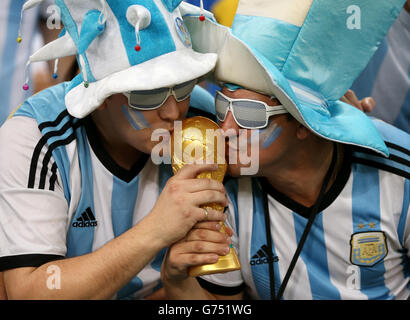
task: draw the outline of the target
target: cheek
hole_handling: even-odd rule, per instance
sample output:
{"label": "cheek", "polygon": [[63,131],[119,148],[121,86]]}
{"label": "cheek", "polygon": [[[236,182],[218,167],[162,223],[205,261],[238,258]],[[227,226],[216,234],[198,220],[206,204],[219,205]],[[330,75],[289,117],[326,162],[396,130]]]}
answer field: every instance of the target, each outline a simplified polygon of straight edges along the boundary
{"label": "cheek", "polygon": [[175,120],[182,120],[186,118],[189,109],[190,103],[190,98],[188,98],[185,100],[177,103],[178,109],[178,113],[179,111],[178,118]]}
{"label": "cheek", "polygon": [[143,129],[145,130],[131,130],[128,134],[128,138],[129,144],[133,146],[136,149],[142,152],[147,154],[151,154],[152,150],[158,142],[156,141],[152,141],[151,136],[152,138],[152,130],[148,129]]}
{"label": "cheek", "polygon": [[272,146],[276,145],[275,143],[281,135],[282,131],[282,127],[278,126],[275,122],[271,122],[266,128],[257,130],[245,130],[241,129],[238,137],[239,143],[239,151],[250,156],[250,152],[256,148],[258,148],[260,153],[267,149],[271,149]]}
{"label": "cheek", "polygon": [[[121,124],[122,128],[127,128],[126,133],[128,143],[140,151],[146,153],[150,153],[153,146],[154,145],[151,140],[152,131],[151,126],[148,115],[149,112],[143,112],[136,110],[131,109],[126,106],[121,106],[121,111],[125,119],[123,119]],[[128,122],[129,126],[124,126],[125,122]]]}
{"label": "cheek", "polygon": [[275,123],[276,122],[271,122],[266,128],[259,130],[259,141],[261,150],[263,150],[268,148],[273,145],[273,144],[279,137],[282,132],[282,128]]}
{"label": "cheek", "polygon": [[[258,161],[260,170],[267,167],[274,161],[278,148],[280,148],[278,143],[276,143],[284,129],[273,122],[271,122],[266,128],[259,130],[245,130],[241,129],[237,138],[237,144],[233,145],[239,148],[234,155],[235,162],[230,162],[229,169],[229,175],[236,176],[240,175],[240,168],[246,167],[250,164],[241,164],[241,159],[252,159],[252,161]],[[231,155],[227,160],[231,160]]]}
{"label": "cheek", "polygon": [[137,110],[133,110],[128,107],[124,105],[120,107],[123,114],[131,126],[136,130],[141,130],[149,128],[151,128],[151,126],[149,122],[144,115],[144,112],[139,111]]}
{"label": "cheek", "polygon": [[275,156],[275,152],[271,152],[273,151],[269,149],[260,149],[259,154],[259,163],[260,171],[263,172],[264,168],[269,167],[272,163],[274,160]]}

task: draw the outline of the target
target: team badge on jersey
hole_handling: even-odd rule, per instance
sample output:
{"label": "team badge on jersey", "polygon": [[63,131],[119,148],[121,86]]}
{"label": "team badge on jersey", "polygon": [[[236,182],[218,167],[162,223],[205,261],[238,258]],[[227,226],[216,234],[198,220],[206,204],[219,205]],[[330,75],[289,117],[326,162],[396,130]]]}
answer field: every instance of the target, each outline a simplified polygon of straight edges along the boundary
{"label": "team badge on jersey", "polygon": [[373,231],[371,232],[364,232],[356,233],[352,235],[350,243],[351,247],[351,263],[355,265],[369,267],[374,265],[384,259],[387,254],[388,249],[384,232],[380,231]]}
{"label": "team badge on jersey", "polygon": [[175,20],[175,25],[177,33],[180,39],[185,46],[189,48],[192,46],[191,38],[189,33],[182,19],[178,17]]}

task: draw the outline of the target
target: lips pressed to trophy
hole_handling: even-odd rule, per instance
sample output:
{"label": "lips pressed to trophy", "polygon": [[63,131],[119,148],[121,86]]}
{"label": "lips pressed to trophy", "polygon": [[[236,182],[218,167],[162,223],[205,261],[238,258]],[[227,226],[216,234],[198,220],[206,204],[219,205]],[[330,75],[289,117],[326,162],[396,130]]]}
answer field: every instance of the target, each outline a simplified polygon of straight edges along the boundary
{"label": "lips pressed to trophy", "polygon": [[[186,164],[201,160],[205,163],[218,163],[218,171],[203,172],[196,177],[212,179],[222,182],[226,173],[227,165],[225,158],[225,153],[223,149],[224,141],[221,140],[222,143],[214,143],[218,138],[218,125],[213,121],[204,117],[197,116],[183,120],[181,130],[174,130],[171,140],[171,144],[172,166],[174,174]],[[240,263],[237,255],[235,249],[231,247],[229,253],[224,256],[220,256],[217,263],[191,267],[189,270],[189,275],[194,277],[208,274],[221,273],[240,269]],[[220,211],[224,212],[224,207],[216,203],[211,203],[203,206],[203,208]],[[226,233],[224,223],[221,221],[221,232]]]}

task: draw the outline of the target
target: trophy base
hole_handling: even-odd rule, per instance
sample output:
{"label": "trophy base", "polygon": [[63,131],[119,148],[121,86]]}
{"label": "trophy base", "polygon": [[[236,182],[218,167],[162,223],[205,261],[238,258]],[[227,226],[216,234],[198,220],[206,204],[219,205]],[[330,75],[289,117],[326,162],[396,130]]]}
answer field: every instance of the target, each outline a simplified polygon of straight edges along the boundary
{"label": "trophy base", "polygon": [[229,253],[227,255],[219,257],[217,262],[213,264],[208,264],[199,266],[191,267],[188,272],[191,277],[194,277],[206,275],[218,273],[224,273],[240,269],[241,267],[238,257],[234,248],[231,248]]}

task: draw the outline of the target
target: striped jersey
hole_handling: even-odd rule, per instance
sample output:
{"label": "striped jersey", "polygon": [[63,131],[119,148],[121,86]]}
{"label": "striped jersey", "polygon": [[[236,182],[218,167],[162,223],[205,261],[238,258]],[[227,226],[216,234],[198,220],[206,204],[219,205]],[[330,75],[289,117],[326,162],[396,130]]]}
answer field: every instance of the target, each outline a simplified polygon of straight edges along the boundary
{"label": "striped jersey", "polygon": [[[67,82],[45,90],[29,99],[20,107],[12,118],[5,122],[0,131],[0,144],[3,151],[0,158],[0,271],[20,267],[37,267],[45,263],[58,259],[83,255],[94,251],[132,227],[150,212],[172,172],[171,165],[154,165],[148,155],[143,156],[129,171],[119,167],[106,152],[98,138],[96,128],[88,118],[81,120],[71,117],[65,108],[64,98]],[[160,267],[165,252],[164,248],[134,279],[116,294],[117,299],[142,298],[150,294],[161,286],[160,279]]]}
{"label": "striped jersey", "polygon": [[[391,154],[389,158],[361,149],[345,148],[343,165],[334,183],[326,193],[295,267],[284,292],[283,299],[407,299],[410,295],[410,216],[409,212],[410,190],[410,142],[409,135],[377,119],[376,125],[386,142]],[[201,284],[211,292],[222,294],[232,294],[244,287],[252,299],[271,299],[269,263],[269,252],[266,225],[270,227],[274,286],[277,294],[297,247],[308,220],[312,208],[305,207],[276,190],[264,178],[242,178],[226,182],[226,186],[231,202],[228,213],[229,223],[234,231],[232,241],[238,252],[242,270],[224,274],[205,276]],[[269,216],[265,221],[264,192],[267,193]]]}
{"label": "striped jersey", "polygon": [[403,9],[398,18],[390,29],[386,37],[367,66],[352,86],[352,88],[360,99],[371,95],[376,100],[376,105],[371,115],[392,124],[410,134],[410,13]]}

